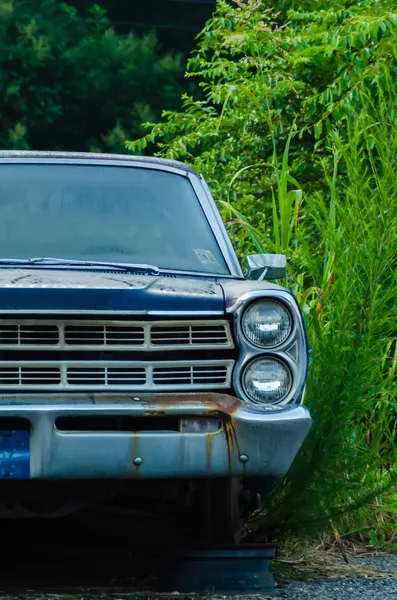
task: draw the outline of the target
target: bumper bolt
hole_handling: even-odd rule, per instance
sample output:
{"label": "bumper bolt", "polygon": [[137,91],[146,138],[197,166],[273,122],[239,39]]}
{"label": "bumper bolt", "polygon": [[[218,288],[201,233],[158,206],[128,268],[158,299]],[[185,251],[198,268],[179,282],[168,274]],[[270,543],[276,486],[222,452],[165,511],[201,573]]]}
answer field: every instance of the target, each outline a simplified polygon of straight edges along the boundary
{"label": "bumper bolt", "polygon": [[133,460],[133,464],[136,466],[141,466],[142,462],[143,464],[143,459],[141,457],[137,457]]}
{"label": "bumper bolt", "polygon": [[243,454],[239,456],[239,458],[242,463],[247,463],[249,459],[247,455]]}

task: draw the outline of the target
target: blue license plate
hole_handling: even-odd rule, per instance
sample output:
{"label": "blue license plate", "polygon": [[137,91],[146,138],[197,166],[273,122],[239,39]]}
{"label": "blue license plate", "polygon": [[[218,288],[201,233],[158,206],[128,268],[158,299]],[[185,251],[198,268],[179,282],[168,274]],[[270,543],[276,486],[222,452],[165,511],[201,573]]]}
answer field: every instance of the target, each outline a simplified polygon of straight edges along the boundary
{"label": "blue license plate", "polygon": [[28,479],[30,476],[30,461],[29,438],[29,431],[19,430],[0,430],[0,479]]}

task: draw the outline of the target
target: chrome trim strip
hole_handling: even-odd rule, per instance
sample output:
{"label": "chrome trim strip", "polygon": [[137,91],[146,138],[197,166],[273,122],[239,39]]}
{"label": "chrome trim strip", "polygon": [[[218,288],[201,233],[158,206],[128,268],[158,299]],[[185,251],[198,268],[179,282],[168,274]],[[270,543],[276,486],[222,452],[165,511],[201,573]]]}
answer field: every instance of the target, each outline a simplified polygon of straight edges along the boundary
{"label": "chrome trim strip", "polygon": [[183,311],[177,310],[173,311],[139,310],[133,310],[129,311],[123,310],[85,310],[55,309],[51,310],[45,309],[35,309],[30,310],[26,309],[10,309],[0,310],[0,315],[61,315],[65,316],[74,315],[84,315],[93,316],[98,315],[111,316],[136,316],[140,315],[147,316],[169,316],[176,317],[180,316],[184,317],[209,316],[224,316],[224,311]]}
{"label": "chrome trim strip", "polygon": [[0,164],[34,164],[38,165],[43,164],[69,165],[82,166],[98,166],[129,167],[151,169],[165,171],[180,175],[187,178],[189,171],[184,169],[157,163],[147,163],[136,160],[111,159],[111,160],[96,158],[54,158],[46,156],[38,157],[6,157],[0,156]]}
{"label": "chrome trim strip", "polygon": [[145,314],[153,316],[181,316],[185,317],[186,316],[215,316],[224,315],[224,311],[182,311],[184,310],[172,311],[163,310],[152,311],[148,310]]}

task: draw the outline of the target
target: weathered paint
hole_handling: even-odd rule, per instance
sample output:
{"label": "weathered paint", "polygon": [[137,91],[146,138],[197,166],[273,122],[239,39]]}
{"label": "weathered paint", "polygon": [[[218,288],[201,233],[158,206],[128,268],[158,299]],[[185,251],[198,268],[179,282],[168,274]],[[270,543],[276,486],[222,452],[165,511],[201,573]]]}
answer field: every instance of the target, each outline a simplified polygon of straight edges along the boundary
{"label": "weathered paint", "polygon": [[0,432],[0,479],[27,479],[30,475],[29,431],[21,430],[5,430]]}
{"label": "weathered paint", "polygon": [[140,465],[136,465],[134,462],[135,459],[140,456],[139,451],[139,437],[138,432],[132,432],[131,456],[131,463],[135,469],[135,473],[138,477],[140,474]]}
{"label": "weathered paint", "polygon": [[211,470],[212,463],[212,459],[214,444],[214,435],[217,435],[215,434],[211,433],[206,435],[206,465],[207,471]]}
{"label": "weathered paint", "polygon": [[160,276],[143,275],[131,273],[92,270],[81,267],[77,270],[55,266],[7,267],[0,265],[0,311],[60,311],[90,311],[94,314],[102,311],[137,312],[141,314],[164,311],[181,312],[212,312],[216,314],[224,312],[224,299],[221,286],[210,279],[189,277],[167,278]]}

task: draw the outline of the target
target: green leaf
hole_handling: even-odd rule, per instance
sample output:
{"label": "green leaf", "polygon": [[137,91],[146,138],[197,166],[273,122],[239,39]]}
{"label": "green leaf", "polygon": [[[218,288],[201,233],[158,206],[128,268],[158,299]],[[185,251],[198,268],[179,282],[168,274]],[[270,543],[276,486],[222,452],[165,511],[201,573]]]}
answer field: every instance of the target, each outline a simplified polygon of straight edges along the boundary
{"label": "green leaf", "polygon": [[315,124],[314,131],[315,139],[319,139],[323,130],[323,124],[322,119]]}

